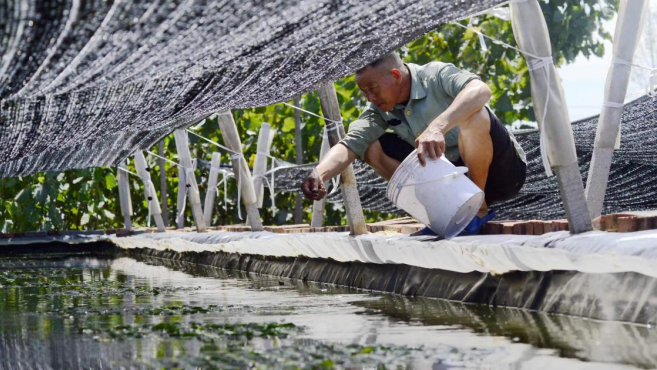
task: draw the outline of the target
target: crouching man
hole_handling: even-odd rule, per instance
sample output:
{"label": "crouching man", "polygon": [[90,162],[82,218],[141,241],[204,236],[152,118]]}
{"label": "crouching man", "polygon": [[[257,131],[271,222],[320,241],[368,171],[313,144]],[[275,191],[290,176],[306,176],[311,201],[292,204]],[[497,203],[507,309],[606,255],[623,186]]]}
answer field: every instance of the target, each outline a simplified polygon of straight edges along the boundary
{"label": "crouching man", "polygon": [[[461,235],[478,234],[484,224],[495,216],[488,208],[489,205],[512,198],[519,192],[524,183],[526,174],[526,161],[524,153],[508,130],[486,105],[491,96],[491,89],[474,74],[460,70],[451,64],[433,62],[423,65],[405,64],[395,52],[385,55],[356,72],[355,81],[369,102],[359,119],[350,124],[348,133],[344,139],[330,150],[302,185],[302,191],[307,198],[314,200],[322,199],[326,192],[322,183],[342,173],[358,156],[376,170],[384,179],[389,180],[401,162],[416,148],[419,162],[424,166],[428,158],[435,159],[443,155],[456,166],[467,166],[469,178],[485,192],[485,201],[479,211]],[[424,229],[423,234],[431,234],[430,229]]]}

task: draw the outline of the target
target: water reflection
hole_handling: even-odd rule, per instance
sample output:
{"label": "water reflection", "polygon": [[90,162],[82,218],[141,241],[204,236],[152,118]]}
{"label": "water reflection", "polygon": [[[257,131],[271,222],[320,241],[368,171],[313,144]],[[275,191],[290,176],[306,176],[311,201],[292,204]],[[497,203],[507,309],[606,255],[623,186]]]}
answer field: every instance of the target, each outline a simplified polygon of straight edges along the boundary
{"label": "water reflection", "polygon": [[[359,291],[292,280],[230,272],[209,267],[161,260],[141,260],[60,256],[56,258],[2,259],[0,266],[0,369],[25,368],[97,368],[177,366],[188,367],[202,366],[239,367],[249,361],[274,361],[278,358],[311,365],[303,356],[335,358],[357,351],[372,351],[379,361],[407,360],[419,368],[489,368],[493,369],[582,368],[618,368],[621,363],[629,367],[652,368],[657,364],[657,339],[654,329],[641,326],[602,322],[516,310],[457,304],[439,300],[363,293]],[[153,331],[154,325],[163,324],[171,330],[188,330],[195,323],[206,325],[256,325],[290,323],[306,329],[300,333],[293,331],[286,338],[254,337],[247,347],[265,357],[253,359],[242,347],[210,330],[195,330],[192,338],[182,338],[173,331]],[[389,346],[391,350],[381,350],[379,346]]]}

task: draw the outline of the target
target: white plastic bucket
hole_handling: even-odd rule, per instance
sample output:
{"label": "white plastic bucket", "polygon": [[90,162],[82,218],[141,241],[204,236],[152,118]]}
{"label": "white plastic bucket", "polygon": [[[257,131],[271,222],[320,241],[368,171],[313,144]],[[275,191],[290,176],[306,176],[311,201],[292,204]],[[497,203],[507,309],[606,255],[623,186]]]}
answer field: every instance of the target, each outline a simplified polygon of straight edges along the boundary
{"label": "white plastic bucket", "polygon": [[437,160],[428,159],[425,167],[421,166],[415,150],[400,164],[388,184],[386,193],[388,197],[396,206],[405,211],[439,235],[445,238],[451,238],[459,234],[477,213],[484,200],[484,192],[471,181],[465,174],[469,170],[465,167],[456,167],[443,156]]}

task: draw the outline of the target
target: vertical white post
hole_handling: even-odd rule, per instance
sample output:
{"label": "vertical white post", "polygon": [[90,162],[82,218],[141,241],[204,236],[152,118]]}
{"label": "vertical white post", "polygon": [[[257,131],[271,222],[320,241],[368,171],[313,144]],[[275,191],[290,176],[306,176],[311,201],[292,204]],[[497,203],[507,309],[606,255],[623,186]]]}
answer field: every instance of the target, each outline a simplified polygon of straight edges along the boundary
{"label": "vertical white post", "polygon": [[581,174],[578,165],[572,129],[559,76],[552,62],[552,51],[546,23],[541,9],[537,0],[513,1],[510,4],[514,35],[519,46],[525,53],[531,76],[531,87],[535,114],[541,129],[542,153],[546,154],[549,165],[556,173],[562,200],[571,232],[578,233],[592,230],[591,221],[585,197]]}
{"label": "vertical white post", "polygon": [[180,160],[180,156],[179,154],[178,176],[177,204],[176,223],[176,227],[179,229],[183,229],[185,226],[185,216],[184,212],[187,199],[187,195],[185,177],[185,173],[184,169]]}
{"label": "vertical white post", "polygon": [[180,158],[180,162],[184,170],[185,186],[188,190],[188,194],[194,220],[196,226],[197,232],[204,232],[206,230],[198,187],[195,176],[190,153],[187,131],[183,128],[178,130],[174,131],[175,140],[178,153]]}
{"label": "vertical white post", "polygon": [[[300,112],[298,109],[294,109],[295,131],[295,138],[296,164],[300,166],[303,162],[303,148],[302,125]],[[295,224],[302,224],[303,208],[303,197],[301,192],[297,189],[295,202],[294,221]],[[300,104],[300,97],[296,96],[294,100],[294,105],[298,107]],[[323,207],[322,210],[323,213]]]}
{"label": "vertical white post", "polygon": [[590,168],[587,181],[586,194],[591,218],[601,216],[614,149],[620,144],[620,126],[624,103],[631,71],[631,66],[627,63],[632,63],[643,25],[649,2],[644,0],[621,0],[613,43],[613,52],[614,60],[608,72],[604,97],[605,101],[599,118]]}
{"label": "vertical white post", "polygon": [[[257,206],[257,198],[254,190],[252,177],[246,161],[242,155],[231,155],[231,159],[236,180],[238,181],[240,188],[242,200],[247,212],[247,217],[252,231],[264,231]],[[242,152],[240,139],[235,122],[230,111],[220,113],[218,121],[221,132],[225,143],[233,152],[241,154]]]}
{"label": "vertical white post", "polygon": [[[323,225],[324,214],[326,198],[324,198],[318,201],[313,201],[313,212],[311,222],[311,227],[322,227]],[[321,160],[329,150],[330,148],[327,131],[323,129],[322,141],[319,158],[321,162]],[[324,184],[325,188],[328,184],[327,182]]]}
{"label": "vertical white post", "polygon": [[165,226],[162,218],[160,206],[155,188],[151,178],[145,158],[142,151],[136,151],[134,156],[136,172],[142,180],[144,184],[144,190],[150,215],[154,218],[159,232],[165,232]]}
{"label": "vertical white post", "polygon": [[[168,226],[169,224],[168,205],[167,196],[168,198],[167,189],[167,180],[166,173],[165,160],[161,158],[157,159],[158,164],[160,176],[160,191],[162,215],[164,224]],[[158,143],[158,154],[163,157],[165,157],[164,150],[164,138]]]}
{"label": "vertical white post", "polygon": [[133,211],[132,208],[130,192],[129,185],[129,181],[127,173],[120,169],[126,169],[125,163],[121,161],[118,166],[117,174],[119,191],[120,205],[121,211],[124,218],[124,227],[129,230],[131,229],[131,216]]}
{"label": "vertical white post", "polygon": [[210,226],[215,202],[215,198],[217,190],[218,177],[220,165],[221,154],[215,151],[212,155],[210,172],[209,173],[208,183],[205,200],[204,207],[204,219],[206,226]]}
{"label": "vertical white post", "polygon": [[[356,180],[352,165],[350,165],[340,176],[341,187],[343,200],[351,232],[352,235],[367,234],[367,229],[358,192]],[[329,83],[321,86],[318,92],[322,109],[324,116],[333,121],[341,121],[341,115],[336,92],[333,83]],[[337,126],[334,122],[327,121],[326,125],[328,133],[329,143],[331,147],[338,144],[342,137],[346,135],[345,131],[342,125]]]}
{"label": "vertical white post", "polygon": [[265,173],[267,169],[267,156],[270,152],[270,134],[271,132],[269,123],[264,122],[261,126],[259,133],[257,145],[257,154],[254,162],[253,175],[253,184],[257,199],[257,204],[258,208],[262,208],[264,195],[264,182],[262,177]]}

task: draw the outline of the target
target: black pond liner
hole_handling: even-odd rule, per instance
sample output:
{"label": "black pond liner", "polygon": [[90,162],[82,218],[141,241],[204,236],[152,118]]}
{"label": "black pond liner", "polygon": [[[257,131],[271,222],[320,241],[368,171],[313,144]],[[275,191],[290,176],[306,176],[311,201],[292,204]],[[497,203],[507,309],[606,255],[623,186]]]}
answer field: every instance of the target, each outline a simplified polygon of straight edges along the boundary
{"label": "black pond liner", "polygon": [[462,273],[438,269],[430,269],[402,264],[379,264],[355,262],[340,262],[330,259],[299,257],[280,257],[208,251],[204,252],[179,252],[144,248],[126,249],[120,248],[108,241],[94,241],[86,243],[71,245],[63,242],[23,245],[4,245],[0,247],[0,255],[20,255],[54,253],[75,253],[144,259],[165,265],[172,262],[180,262],[311,282],[331,284],[344,287],[409,296],[445,299],[456,302],[533,310],[548,313],[569,315],[594,319],[653,325],[657,322],[657,279],[633,272],[615,273],[589,273],[556,270],[544,272],[534,271],[518,271],[502,274],[474,272]]}

